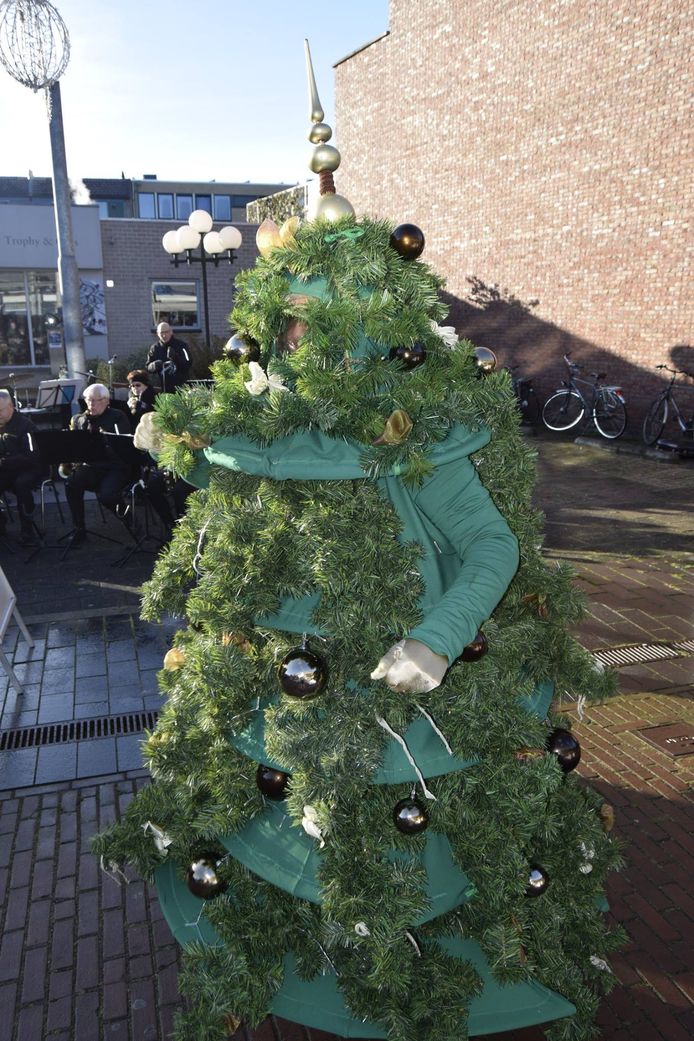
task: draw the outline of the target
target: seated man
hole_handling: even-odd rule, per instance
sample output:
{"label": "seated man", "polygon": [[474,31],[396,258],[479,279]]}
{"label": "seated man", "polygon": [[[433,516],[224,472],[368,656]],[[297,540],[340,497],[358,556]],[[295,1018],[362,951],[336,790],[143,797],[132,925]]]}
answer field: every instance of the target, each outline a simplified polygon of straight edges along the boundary
{"label": "seated man", "polygon": [[[2,389],[0,393],[0,494],[6,491],[12,491],[17,499],[21,533],[20,541],[23,545],[33,542],[33,526],[31,518],[34,510],[33,489],[41,482],[42,465],[34,438],[35,426],[31,420],[15,410],[13,398],[8,390]],[[0,516],[0,534],[6,527],[6,518],[3,512]]]}
{"label": "seated man", "polygon": [[[120,504],[123,491],[130,481],[132,474],[131,467],[123,462],[119,455],[107,445],[104,462],[78,464],[66,480],[66,496],[75,529],[73,544],[86,540],[84,501],[84,493],[88,490],[95,492],[100,503],[115,513],[116,507]],[[93,433],[130,434],[130,426],[127,416],[122,412],[109,406],[110,397],[108,388],[101,383],[88,385],[83,395],[87,411],[72,418],[71,429],[86,431]]]}

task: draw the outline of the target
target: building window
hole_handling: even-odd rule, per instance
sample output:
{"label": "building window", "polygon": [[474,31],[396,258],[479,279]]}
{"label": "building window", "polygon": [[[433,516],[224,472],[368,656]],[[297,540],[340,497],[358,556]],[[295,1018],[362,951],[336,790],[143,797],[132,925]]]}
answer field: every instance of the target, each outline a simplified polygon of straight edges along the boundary
{"label": "building window", "polygon": [[154,193],[144,192],[138,192],[138,209],[140,218],[145,218],[152,219],[156,217],[155,206],[155,198]]}
{"label": "building window", "polygon": [[212,216],[212,202],[211,195],[207,194],[205,195],[196,195],[196,208],[204,210]]}
{"label": "building window", "polygon": [[109,218],[120,218],[125,217],[125,203],[121,200],[99,200],[97,203],[99,211],[99,215],[100,219]]}
{"label": "building window", "polygon": [[174,219],[174,207],[173,194],[169,193],[158,193],[158,214],[160,219]]}
{"label": "building window", "polygon": [[0,276],[0,364],[14,366],[48,365],[48,349],[45,316],[58,312],[59,306],[55,272],[44,272],[1,271]]}
{"label": "building window", "polygon": [[198,312],[198,287],[195,281],[184,282],[174,281],[152,281],[152,306],[153,328],[161,322],[167,322],[175,329],[191,329],[200,327]]}
{"label": "building window", "polygon": [[187,221],[193,209],[193,199],[192,194],[178,194],[176,197],[176,215],[178,220]]}
{"label": "building window", "polygon": [[231,220],[231,197],[228,195],[214,195],[214,219],[220,221],[227,220]]}
{"label": "building window", "polygon": [[253,195],[249,194],[242,195],[240,194],[231,196],[232,202],[232,206],[236,208],[240,207],[244,207],[250,203],[256,201],[260,196],[256,194]]}

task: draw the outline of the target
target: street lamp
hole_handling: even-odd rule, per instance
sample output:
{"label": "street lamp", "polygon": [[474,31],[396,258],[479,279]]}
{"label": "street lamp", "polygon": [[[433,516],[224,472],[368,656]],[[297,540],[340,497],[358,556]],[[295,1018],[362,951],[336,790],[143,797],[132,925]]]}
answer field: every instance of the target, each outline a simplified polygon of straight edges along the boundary
{"label": "street lamp", "polygon": [[[206,266],[209,261],[217,267],[221,259],[226,259],[231,266],[235,258],[235,252],[243,242],[239,229],[229,225],[222,228],[217,232],[212,230],[213,219],[207,211],[199,209],[193,211],[188,218],[188,224],[166,232],[162,240],[163,249],[171,256],[171,263],[177,267],[182,263],[200,263],[202,274],[205,338],[206,347],[210,349],[210,337],[207,276]],[[193,252],[199,247],[199,255]],[[180,253],[185,253],[185,258],[181,257]]]}
{"label": "street lamp", "polygon": [[67,171],[59,78],[66,69],[70,54],[69,33],[59,13],[48,0],[1,0],[0,5],[0,62],[12,77],[35,92],[45,90],[48,110],[53,172],[53,192],[58,244],[58,269],[62,306],[66,357],[71,377],[82,373],[86,370],[80,302],[80,285],[72,230],[71,195]]}

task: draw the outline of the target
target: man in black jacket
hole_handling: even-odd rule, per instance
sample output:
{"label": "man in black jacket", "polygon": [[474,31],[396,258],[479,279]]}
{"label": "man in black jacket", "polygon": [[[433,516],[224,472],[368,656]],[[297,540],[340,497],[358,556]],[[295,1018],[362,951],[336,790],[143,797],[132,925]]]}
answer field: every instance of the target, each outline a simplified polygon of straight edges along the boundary
{"label": "man in black jacket", "polygon": [[158,373],[161,381],[161,388],[163,392],[173,392],[180,386],[187,382],[192,364],[188,348],[185,342],[175,337],[169,323],[163,322],[156,327],[157,339],[149,348],[146,367],[150,373]]}
{"label": "man in black jacket", "polygon": [[[26,544],[33,542],[33,527],[31,518],[34,510],[33,490],[41,481],[42,466],[34,436],[36,428],[30,419],[15,410],[13,399],[9,391],[2,389],[0,393],[0,494],[11,490],[17,499],[21,533],[19,542]],[[6,518],[4,513],[0,513],[0,534],[6,528]]]}
{"label": "man in black jacket", "polygon": [[[107,455],[103,462],[83,463],[76,466],[66,481],[66,496],[75,529],[71,544],[81,543],[86,539],[84,501],[84,493],[88,490],[95,492],[100,503],[114,512],[121,502],[123,491],[133,476],[131,466],[123,461],[114,449],[109,449],[107,441]],[[87,411],[72,418],[71,429],[86,431],[95,434],[102,432],[109,434],[131,434],[129,418],[120,410],[109,407],[110,396],[108,388],[102,384],[96,383],[88,386],[83,394]]]}

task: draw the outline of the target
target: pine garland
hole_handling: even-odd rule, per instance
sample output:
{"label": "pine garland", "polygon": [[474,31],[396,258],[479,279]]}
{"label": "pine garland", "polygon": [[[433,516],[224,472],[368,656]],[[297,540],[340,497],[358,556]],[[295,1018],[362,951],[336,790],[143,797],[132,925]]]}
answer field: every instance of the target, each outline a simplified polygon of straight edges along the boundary
{"label": "pine garland", "polygon": [[[479,377],[471,343],[447,347],[431,323],[443,320],[439,279],[422,263],[405,262],[388,244],[390,224],[349,219],[300,227],[295,242],[239,275],[232,324],[260,344],[264,366],[283,378],[289,390],[252,397],[246,389],[249,367],[216,362],[214,388],[161,396],[162,463],[186,475],[199,458],[186,442],[243,434],[261,447],[303,430],[360,443],[365,481],[274,481],[213,466],[208,488],[196,493],[144,591],[144,616],[154,620],[168,611],[187,619],[175,642],[184,655],[181,667],[159,674],[167,702],[145,748],[155,783],[142,791],[120,820],[96,839],[95,850],[114,862],[130,861],[149,879],[163,858],[142,826],[153,821],[172,839],[167,856],[183,866],[218,835],[233,835],[266,810],[251,763],[235,746],[257,705],[265,709],[266,752],[276,762],[292,764],[291,790],[284,806],[298,827],[307,805],[314,807],[325,843],[320,855],[321,906],[289,896],[228,857],[219,869],[230,890],[203,908],[224,946],[188,948],[181,984],[193,1005],[179,1020],[177,1037],[191,1041],[223,1037],[223,1015],[238,1011],[252,1025],[264,1018],[283,977],[283,959],[290,951],[303,978],[334,970],[353,1015],[381,1024],[392,1041],[447,1041],[466,1037],[466,1009],[481,985],[477,972],[434,941],[456,935],[477,940],[499,982],[537,979],[575,1003],[577,1014],[551,1028],[550,1037],[570,1041],[589,1039],[599,996],[609,987],[609,976],[589,959],[605,957],[621,937],[607,931],[597,908],[608,872],[620,865],[619,849],[600,827],[600,798],[545,755],[519,762],[519,748],[543,748],[549,727],[563,723],[557,715],[542,721],[527,712],[521,699],[549,678],[560,695],[605,698],[615,684],[566,633],[584,609],[567,567],[547,566],[542,557],[542,517],[530,507],[535,461],[522,441],[508,373]],[[377,714],[401,734],[420,713],[415,702],[368,678],[381,654],[419,621],[419,546],[399,540],[403,525],[378,488],[378,478],[394,471],[416,487],[431,471],[430,453],[456,423],[493,435],[474,460],[483,482],[520,542],[521,565],[505,597],[485,627],[491,651],[475,665],[453,665],[442,685],[424,698],[456,758],[473,762],[467,769],[430,779],[429,830],[421,836],[403,837],[391,825],[393,805],[409,793],[411,785],[373,785],[387,741]],[[283,598],[321,593],[312,620],[316,650],[331,664],[327,686],[317,701],[295,702],[278,696],[276,665],[300,638],[256,624],[277,610]],[[473,899],[430,919],[420,854],[430,833],[446,837],[454,861],[471,881]],[[399,408],[412,419],[412,430],[401,444],[373,446],[389,415]],[[277,356],[274,348],[290,316],[305,319],[308,329],[296,353]],[[423,343],[427,363],[409,372],[387,357],[392,346]],[[552,883],[539,901],[524,896],[529,862],[541,863]],[[300,299],[316,280],[321,278],[322,296]]]}

